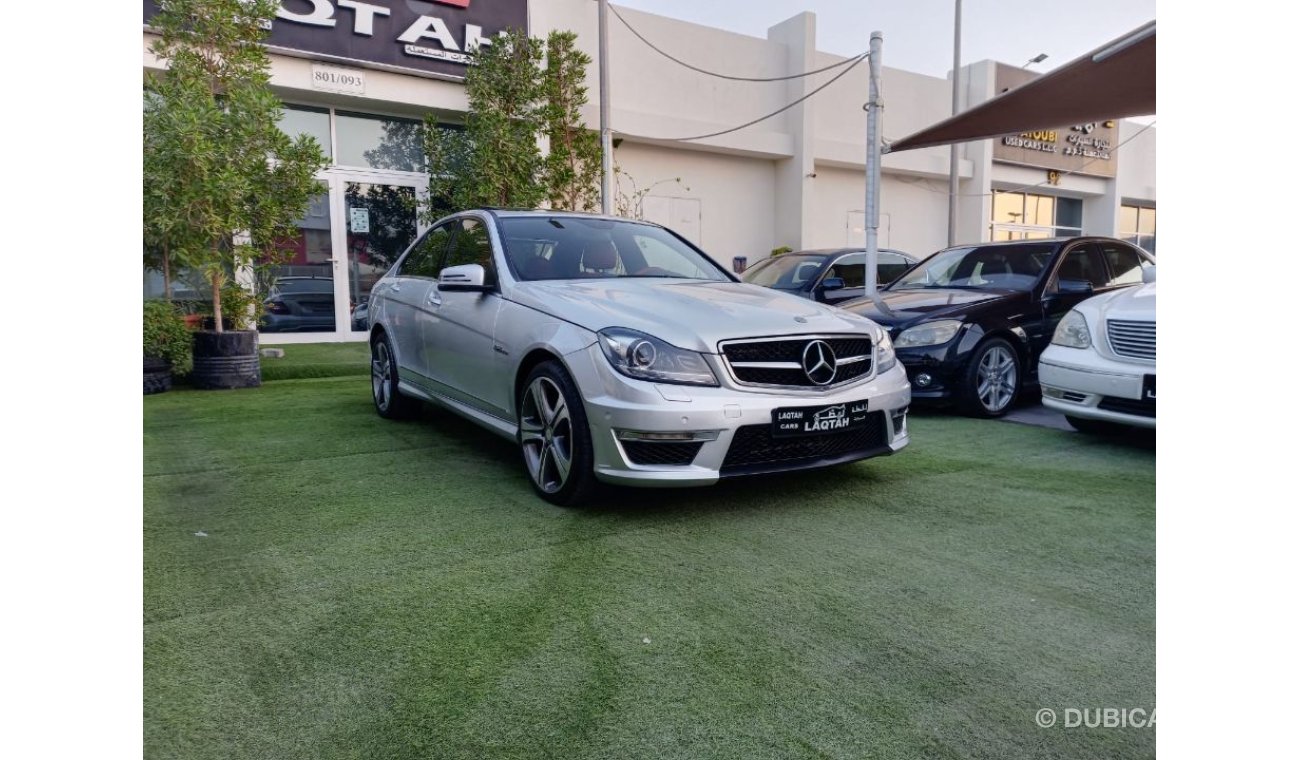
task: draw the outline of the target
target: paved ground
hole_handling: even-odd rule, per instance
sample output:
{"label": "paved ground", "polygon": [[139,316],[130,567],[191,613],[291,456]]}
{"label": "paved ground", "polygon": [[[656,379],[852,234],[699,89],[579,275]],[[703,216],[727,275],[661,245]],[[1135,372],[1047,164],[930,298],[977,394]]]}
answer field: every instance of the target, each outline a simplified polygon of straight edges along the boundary
{"label": "paved ground", "polygon": [[1073,432],[1073,428],[1068,423],[1060,412],[1048,409],[1035,399],[1030,401],[1023,402],[1002,418],[1004,421]]}

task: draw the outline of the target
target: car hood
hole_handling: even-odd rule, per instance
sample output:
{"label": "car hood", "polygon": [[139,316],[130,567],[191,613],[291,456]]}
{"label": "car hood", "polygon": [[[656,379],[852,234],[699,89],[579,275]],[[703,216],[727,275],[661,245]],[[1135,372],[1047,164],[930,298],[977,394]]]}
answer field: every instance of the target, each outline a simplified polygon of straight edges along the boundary
{"label": "car hood", "polygon": [[926,288],[880,292],[880,299],[886,308],[882,309],[869,298],[858,299],[842,304],[841,308],[847,309],[888,327],[908,326],[922,321],[945,318],[963,318],[977,307],[999,301],[1006,301],[1017,298],[1027,298],[1027,294],[1017,291]]}
{"label": "car hood", "polygon": [[1156,283],[1148,283],[1100,295],[1082,302],[1075,309],[1105,319],[1112,319],[1138,321],[1156,321]]}
{"label": "car hood", "polygon": [[641,331],[688,350],[716,353],[718,341],[748,337],[851,332],[857,334],[874,328],[868,319],[783,292],[744,283],[648,278],[610,278],[606,279],[523,282],[511,290],[514,301],[594,331],[616,326]]}

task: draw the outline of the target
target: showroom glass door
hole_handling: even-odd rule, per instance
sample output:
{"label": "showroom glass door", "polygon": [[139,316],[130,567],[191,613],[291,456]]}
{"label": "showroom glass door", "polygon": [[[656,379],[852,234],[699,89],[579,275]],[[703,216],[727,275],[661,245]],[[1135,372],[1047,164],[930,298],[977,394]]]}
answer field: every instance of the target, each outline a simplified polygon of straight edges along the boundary
{"label": "showroom glass door", "polygon": [[258,273],[258,292],[265,294],[264,313],[258,322],[263,342],[295,342],[303,340],[322,340],[322,334],[335,334],[338,328],[334,258],[336,221],[332,201],[334,182],[323,176],[318,182],[319,192],[311,200],[305,214],[296,221],[297,233],[279,242],[282,252],[275,264]]}
{"label": "showroom glass door", "polygon": [[368,310],[370,292],[374,285],[391,267],[424,228],[417,212],[426,188],[413,179],[349,173],[340,178],[340,200],[345,227],[342,233],[343,254],[339,258],[345,269],[343,280],[347,285],[340,295],[340,305],[347,309],[347,330],[351,338],[364,338],[369,329]]}

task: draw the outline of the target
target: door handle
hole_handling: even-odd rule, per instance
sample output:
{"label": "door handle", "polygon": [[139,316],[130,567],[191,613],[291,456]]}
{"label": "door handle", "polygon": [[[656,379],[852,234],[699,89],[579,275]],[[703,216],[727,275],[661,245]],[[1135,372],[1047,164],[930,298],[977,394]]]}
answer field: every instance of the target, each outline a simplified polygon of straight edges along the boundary
{"label": "door handle", "polygon": [[439,306],[442,304],[442,300],[437,292],[438,291],[431,291],[427,298],[427,303],[432,306]]}
{"label": "door handle", "polygon": [[396,293],[401,291],[401,286],[399,282],[395,282],[389,288],[390,292]]}

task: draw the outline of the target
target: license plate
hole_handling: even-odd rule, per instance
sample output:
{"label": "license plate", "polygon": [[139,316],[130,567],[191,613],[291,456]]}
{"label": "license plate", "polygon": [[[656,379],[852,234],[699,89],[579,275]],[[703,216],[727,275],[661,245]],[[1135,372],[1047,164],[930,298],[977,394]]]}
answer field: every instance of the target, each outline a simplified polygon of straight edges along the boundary
{"label": "license plate", "polygon": [[1156,397],[1156,375],[1144,375],[1142,395],[1143,400],[1155,401]]}
{"label": "license plate", "polygon": [[829,435],[846,431],[865,426],[868,419],[868,402],[864,400],[859,402],[847,402],[835,405],[815,407],[788,407],[775,409],[772,414],[772,436],[777,437],[787,437]]}

